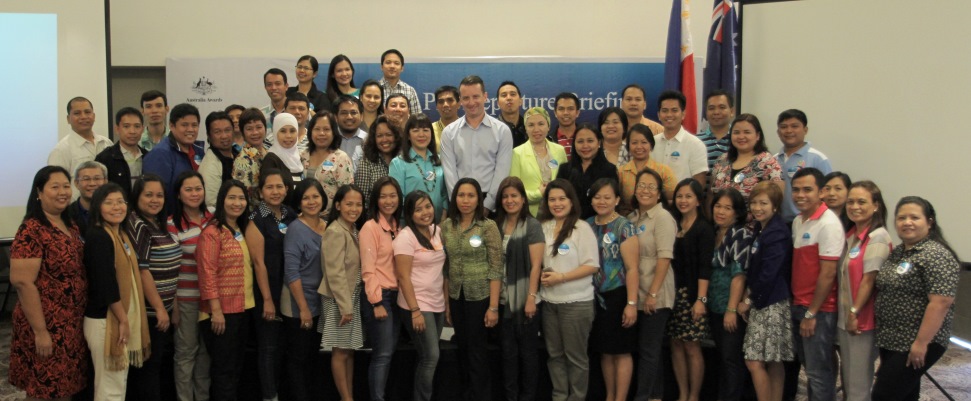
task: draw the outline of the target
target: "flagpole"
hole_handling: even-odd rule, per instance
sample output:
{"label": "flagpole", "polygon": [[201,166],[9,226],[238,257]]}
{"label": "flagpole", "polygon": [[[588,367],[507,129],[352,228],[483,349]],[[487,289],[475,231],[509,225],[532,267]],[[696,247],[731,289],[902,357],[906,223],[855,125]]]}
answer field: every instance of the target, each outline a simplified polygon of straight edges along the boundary
{"label": "flagpole", "polygon": [[736,116],[744,112],[742,108],[743,88],[743,65],[744,59],[743,38],[744,26],[743,22],[744,14],[743,10],[745,1],[743,0],[736,0],[737,8],[737,16],[738,22],[737,26],[738,42],[738,56],[737,60],[738,76],[736,85],[736,102],[735,106],[737,111]]}

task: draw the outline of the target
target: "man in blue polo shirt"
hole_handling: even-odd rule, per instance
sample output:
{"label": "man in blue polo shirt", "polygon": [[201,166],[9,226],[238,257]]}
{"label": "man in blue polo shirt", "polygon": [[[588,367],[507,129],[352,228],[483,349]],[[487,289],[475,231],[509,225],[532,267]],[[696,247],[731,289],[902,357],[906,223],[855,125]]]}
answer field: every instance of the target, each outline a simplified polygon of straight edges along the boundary
{"label": "man in blue polo shirt", "polygon": [[784,201],[782,207],[782,217],[789,224],[799,212],[792,199],[792,178],[800,169],[810,167],[818,169],[825,175],[833,171],[826,155],[812,147],[810,143],[804,140],[808,132],[808,121],[805,113],[796,109],[788,109],[779,115],[777,125],[779,138],[783,145],[783,149],[775,156],[783,170],[783,179],[785,183]]}
{"label": "man in blue polo shirt", "polygon": [[[173,186],[176,178],[180,173],[190,170],[197,170],[204,156],[204,150],[202,142],[195,142],[199,132],[200,114],[197,108],[191,104],[183,103],[171,108],[169,122],[170,134],[161,141],[143,158],[143,172],[155,174],[161,177],[165,187],[166,195],[166,209],[170,210],[176,199],[177,191]],[[222,183],[204,183],[208,185],[219,185]]]}

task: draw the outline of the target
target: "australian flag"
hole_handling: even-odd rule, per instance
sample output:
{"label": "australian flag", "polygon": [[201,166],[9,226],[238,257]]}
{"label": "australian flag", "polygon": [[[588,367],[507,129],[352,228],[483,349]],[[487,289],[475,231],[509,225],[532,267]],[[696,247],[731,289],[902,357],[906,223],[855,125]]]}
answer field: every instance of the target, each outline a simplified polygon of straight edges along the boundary
{"label": "australian flag", "polygon": [[716,89],[720,89],[731,94],[737,100],[737,85],[739,76],[738,63],[737,29],[738,23],[735,3],[731,0],[715,0],[712,16],[712,23],[708,40],[708,45],[706,65],[704,76],[703,90],[705,95]]}

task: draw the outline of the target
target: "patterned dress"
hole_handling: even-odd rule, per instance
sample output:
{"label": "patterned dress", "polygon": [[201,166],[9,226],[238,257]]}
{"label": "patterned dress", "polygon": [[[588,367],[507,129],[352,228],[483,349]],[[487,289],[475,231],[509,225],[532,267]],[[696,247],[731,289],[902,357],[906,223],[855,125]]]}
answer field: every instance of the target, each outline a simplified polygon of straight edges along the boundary
{"label": "patterned dress", "polygon": [[728,153],[723,154],[715,163],[710,174],[712,178],[712,191],[717,192],[729,188],[736,188],[747,200],[751,190],[761,181],[782,181],[782,169],[776,158],[768,152],[763,152],[756,155],[747,166],[737,171],[733,171],[732,162],[728,160]]}
{"label": "patterned dress", "polygon": [[310,166],[309,161],[309,155],[305,151],[301,158],[304,160],[305,169],[308,177],[312,177],[321,183],[324,190],[327,201],[326,207],[321,211],[322,215],[327,216],[332,206],[334,197],[337,191],[342,185],[354,183],[354,167],[350,157],[346,153],[339,149],[332,152],[320,165],[314,166]]}
{"label": "patterned dress", "polygon": [[35,349],[34,333],[19,300],[12,314],[13,331],[10,349],[9,382],[13,385],[26,391],[28,397],[39,398],[54,398],[69,397],[83,389],[87,383],[88,351],[82,330],[83,316],[87,301],[87,282],[83,262],[83,244],[77,229],[72,227],[70,236],[56,228],[32,218],[25,221],[19,228],[11,250],[11,259],[41,259],[41,264],[35,283],[40,297],[42,313],[53,343],[52,355],[44,359],[38,358]]}

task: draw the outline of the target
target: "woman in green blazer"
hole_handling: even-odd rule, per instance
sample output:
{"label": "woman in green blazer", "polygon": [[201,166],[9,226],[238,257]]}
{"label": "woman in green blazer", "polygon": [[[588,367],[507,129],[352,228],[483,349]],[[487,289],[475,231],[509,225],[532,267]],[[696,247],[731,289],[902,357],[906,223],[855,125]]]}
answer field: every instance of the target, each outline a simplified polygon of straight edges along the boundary
{"label": "woman in green blazer", "polygon": [[568,161],[564,147],[556,143],[546,140],[550,129],[550,118],[548,112],[540,107],[534,107],[527,110],[524,114],[524,120],[529,140],[513,150],[512,164],[509,175],[519,177],[523,182],[526,190],[530,212],[535,216],[538,211],[542,196],[547,184],[557,176],[558,169]]}

